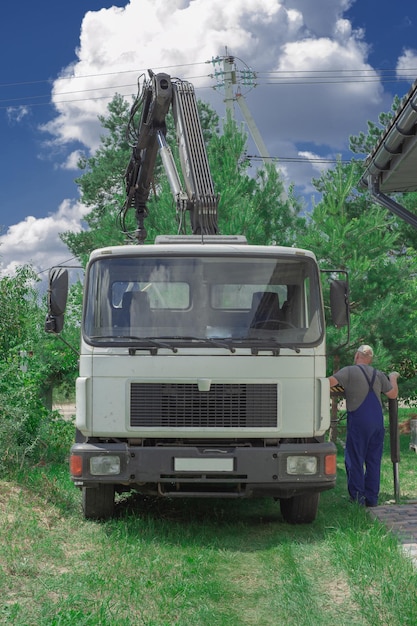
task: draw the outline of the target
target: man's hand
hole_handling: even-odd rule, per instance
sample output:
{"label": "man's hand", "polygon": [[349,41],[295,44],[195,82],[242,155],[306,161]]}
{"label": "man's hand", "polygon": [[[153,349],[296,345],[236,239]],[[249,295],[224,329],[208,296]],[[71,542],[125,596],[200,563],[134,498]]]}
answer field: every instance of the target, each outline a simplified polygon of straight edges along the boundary
{"label": "man's hand", "polygon": [[390,373],[388,377],[392,387],[392,389],[384,394],[390,399],[396,399],[398,396],[398,389],[397,378],[399,377],[399,373],[395,371]]}

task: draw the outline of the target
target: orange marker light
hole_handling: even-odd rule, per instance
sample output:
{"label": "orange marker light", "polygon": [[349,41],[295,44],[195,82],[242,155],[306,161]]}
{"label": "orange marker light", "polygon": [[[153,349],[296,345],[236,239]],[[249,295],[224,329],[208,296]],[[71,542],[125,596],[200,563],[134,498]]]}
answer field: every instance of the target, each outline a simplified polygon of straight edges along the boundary
{"label": "orange marker light", "polygon": [[77,455],[71,455],[70,458],[70,471],[71,475],[77,477],[82,476],[82,474],[83,460],[81,456]]}
{"label": "orange marker light", "polygon": [[325,474],[328,475],[336,474],[336,454],[330,454],[325,456]]}

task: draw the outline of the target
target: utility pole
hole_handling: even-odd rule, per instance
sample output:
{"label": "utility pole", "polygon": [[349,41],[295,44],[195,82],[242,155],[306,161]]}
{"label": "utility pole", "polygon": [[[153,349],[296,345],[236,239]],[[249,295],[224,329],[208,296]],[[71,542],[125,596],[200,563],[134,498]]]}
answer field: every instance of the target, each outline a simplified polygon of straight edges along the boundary
{"label": "utility pole", "polygon": [[226,110],[227,114],[234,120],[234,112],[233,101],[234,103],[233,87],[236,83],[236,71],[233,57],[228,56],[223,58],[223,74],[224,78],[225,100]]}
{"label": "utility pole", "polygon": [[[216,88],[224,88],[226,111],[227,115],[234,119],[234,101],[238,104],[242,114],[246,122],[250,133],[261,157],[265,165],[271,162],[271,158],[261,135],[244,97],[241,91],[241,85],[255,88],[255,73],[248,68],[241,70],[237,68],[234,56],[227,55],[224,57],[217,57],[211,60],[214,66],[222,64],[223,69],[219,70],[215,69],[214,76],[217,82]],[[236,91],[234,94],[234,88],[237,84]]]}

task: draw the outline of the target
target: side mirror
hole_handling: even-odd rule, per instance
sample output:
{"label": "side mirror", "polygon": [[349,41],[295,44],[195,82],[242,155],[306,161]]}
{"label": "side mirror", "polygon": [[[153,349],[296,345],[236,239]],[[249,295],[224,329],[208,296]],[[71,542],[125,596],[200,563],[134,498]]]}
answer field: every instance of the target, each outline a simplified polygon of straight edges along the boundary
{"label": "side mirror", "polygon": [[51,269],[49,276],[48,301],[48,312],[45,323],[45,331],[51,333],[59,333],[62,331],[64,324],[64,315],[66,307],[68,292],[68,273],[67,269],[60,267],[56,267]]}
{"label": "side mirror", "polygon": [[330,300],[331,316],[333,324],[338,328],[345,326],[349,324],[349,296],[348,281],[335,279],[330,282]]}

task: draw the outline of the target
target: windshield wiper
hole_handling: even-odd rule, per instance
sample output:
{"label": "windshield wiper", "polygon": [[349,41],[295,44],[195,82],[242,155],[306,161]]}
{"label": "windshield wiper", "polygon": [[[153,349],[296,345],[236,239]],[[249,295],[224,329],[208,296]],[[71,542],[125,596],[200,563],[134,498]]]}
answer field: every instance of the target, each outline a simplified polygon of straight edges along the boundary
{"label": "windshield wiper", "polygon": [[142,345],[138,347],[129,348],[129,353],[134,355],[137,349],[149,349],[151,352],[151,354],[156,354],[158,349],[163,348],[170,350],[174,353],[178,353],[178,349],[170,344],[160,340],[159,338],[151,337],[136,337],[133,339],[139,340],[141,344],[151,344],[151,346]]}
{"label": "windshield wiper", "polygon": [[[133,341],[138,342],[142,345],[135,347],[129,348],[129,354],[135,354],[136,350],[141,349],[145,350],[149,350],[155,354],[159,348],[165,348],[170,350],[176,354],[179,350],[175,347],[154,337],[142,337],[130,335],[97,335],[89,338],[94,340],[103,339],[111,339]],[[145,345],[150,344],[152,345]]]}
{"label": "windshield wiper", "polygon": [[281,348],[286,348],[300,354],[300,348],[294,345],[280,344],[275,337],[255,338],[245,336],[229,338],[216,338],[193,336],[142,337],[130,335],[97,335],[89,338],[93,340],[110,339],[140,342],[140,346],[136,346],[129,348],[129,354],[135,354],[137,350],[150,350],[151,354],[156,354],[159,348],[165,348],[170,350],[174,353],[178,353],[178,348],[163,340],[168,340],[178,342],[197,342],[227,349],[232,353],[236,353],[236,348],[231,342],[239,344],[242,342],[249,343],[252,354],[257,354],[264,351],[272,351],[274,355],[279,356]]}
{"label": "windshield wiper", "polygon": [[205,338],[204,341],[206,341],[215,346],[224,348],[225,347],[232,353],[236,353],[236,348],[228,343],[229,339],[230,338],[215,338],[217,339],[211,338]]}
{"label": "windshield wiper", "polygon": [[[261,338],[263,339],[255,338],[246,338],[252,343],[259,342],[260,345],[252,346],[251,349],[252,354],[257,354],[261,351],[272,351],[274,355],[279,356],[281,348],[286,348],[295,351],[298,355],[301,351],[300,348],[297,346],[279,343],[275,337]],[[272,342],[273,346],[270,345]]]}
{"label": "windshield wiper", "polygon": [[226,348],[232,353],[235,353],[236,351],[235,347],[226,342],[230,338],[215,338],[217,339],[207,337],[189,336],[173,336],[168,338],[177,341],[185,341],[183,342],[192,341],[199,342],[203,344],[209,344],[217,347]]}

